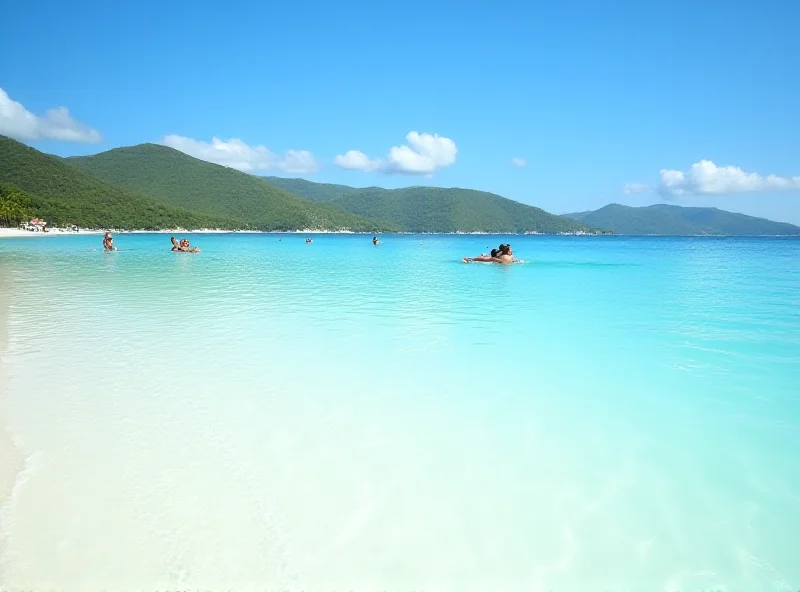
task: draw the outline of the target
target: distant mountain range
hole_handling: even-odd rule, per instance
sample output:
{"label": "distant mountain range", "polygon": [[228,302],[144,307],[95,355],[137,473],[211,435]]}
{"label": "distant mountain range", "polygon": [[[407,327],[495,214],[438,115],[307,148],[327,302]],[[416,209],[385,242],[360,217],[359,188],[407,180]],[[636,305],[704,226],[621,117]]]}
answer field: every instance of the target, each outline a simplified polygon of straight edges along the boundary
{"label": "distant mountain range", "polygon": [[264,230],[345,230],[369,232],[389,232],[397,229],[388,222],[374,221],[300,198],[270,184],[261,178],[194,158],[172,148],[153,144],[144,144],[131,147],[118,148],[92,156],[66,158],[69,164],[106,182],[126,189],[160,202],[181,207],[210,216],[221,216],[236,220],[239,225]]}
{"label": "distant mountain range", "polygon": [[371,232],[484,232],[513,233],[530,231],[547,233],[587,231],[584,225],[493,194],[469,190],[420,187],[392,190],[378,188],[358,189],[346,186],[315,183],[299,179],[262,178],[196,159],[176,150],[158,145],[144,144],[136,146],[115,149],[95,155],[65,159],[68,163],[104,181],[158,201],[210,216],[224,216],[254,227],[267,230],[317,229],[329,230],[344,229]]}
{"label": "distant mountain range", "polygon": [[594,228],[612,231],[616,234],[631,235],[719,235],[742,236],[775,235],[800,235],[800,227],[790,224],[729,212],[715,208],[695,207],[683,207],[674,205],[660,204],[642,207],[633,207],[616,204],[610,204],[595,211],[565,214],[564,217],[578,221]]}
{"label": "distant mountain range", "polygon": [[491,193],[459,188],[413,187],[392,190],[375,187],[361,188],[274,177],[259,177],[203,161],[165,146],[150,144],[119,148],[91,156],[63,158],[47,155],[9,138],[0,135],[0,224],[13,224],[36,216],[57,225],[76,224],[83,227],[130,229],[194,228],[347,231],[376,233],[397,232],[441,233],[583,233],[597,229],[622,234],[701,235],[706,234],[755,235],[779,235],[800,234],[799,227],[710,208],[686,208],[664,205],[636,208],[612,204],[596,211],[559,216]]}
{"label": "distant mountain range", "polygon": [[421,187],[393,190],[377,188],[359,189],[345,186],[314,183],[300,179],[262,178],[194,158],[165,146],[150,144],[119,148],[91,156],[62,158],[45,154],[11,139],[0,136],[0,224],[12,224],[33,216],[45,219],[56,225],[75,224],[85,227],[131,229],[186,228],[255,229],[273,231],[308,230],[381,233],[402,231],[415,232],[490,232],[503,233],[534,232],[549,233],[586,231],[587,226],[493,194],[469,190]]}
{"label": "distant mountain range", "polygon": [[385,221],[407,232],[424,233],[439,232],[450,233],[461,232],[518,233],[570,233],[590,231],[587,226],[546,212],[538,208],[507,199],[491,193],[459,188],[415,187],[390,190],[376,187],[358,189],[342,185],[315,183],[300,179],[267,177],[266,181],[311,201],[328,204],[336,209],[372,219]]}

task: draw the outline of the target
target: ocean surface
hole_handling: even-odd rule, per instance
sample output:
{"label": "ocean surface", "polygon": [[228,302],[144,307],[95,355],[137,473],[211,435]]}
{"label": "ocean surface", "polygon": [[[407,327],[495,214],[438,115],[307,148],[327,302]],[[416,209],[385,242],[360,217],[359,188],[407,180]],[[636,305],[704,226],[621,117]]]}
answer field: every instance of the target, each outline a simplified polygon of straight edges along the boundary
{"label": "ocean surface", "polygon": [[[201,254],[171,253],[167,235],[123,234],[114,238],[120,252],[102,253],[100,235],[0,240],[1,428],[12,438],[21,460],[12,492],[0,509],[0,590],[212,590],[442,592],[798,591],[800,582],[800,239],[447,236],[386,236],[376,248],[368,236],[317,235],[309,246],[302,235],[195,235]],[[462,264],[461,257],[484,252],[509,241],[521,265]]]}

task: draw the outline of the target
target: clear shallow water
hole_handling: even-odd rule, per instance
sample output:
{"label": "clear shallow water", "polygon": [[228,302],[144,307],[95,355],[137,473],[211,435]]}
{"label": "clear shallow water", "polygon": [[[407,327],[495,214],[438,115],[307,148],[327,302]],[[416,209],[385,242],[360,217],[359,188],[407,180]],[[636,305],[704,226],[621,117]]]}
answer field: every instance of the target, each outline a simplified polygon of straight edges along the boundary
{"label": "clear shallow water", "polygon": [[[0,421],[27,459],[12,496],[0,513],[0,587],[64,589],[215,589],[440,591],[795,590],[800,586],[800,266],[799,239],[693,239],[586,237],[387,236],[377,249],[367,237],[322,235],[306,246],[303,236],[207,235],[193,237],[203,254],[173,254],[164,235],[118,235],[119,253],[101,253],[99,236],[0,240],[2,382]],[[484,252],[504,239],[526,264],[507,267],[460,263],[460,257]]]}

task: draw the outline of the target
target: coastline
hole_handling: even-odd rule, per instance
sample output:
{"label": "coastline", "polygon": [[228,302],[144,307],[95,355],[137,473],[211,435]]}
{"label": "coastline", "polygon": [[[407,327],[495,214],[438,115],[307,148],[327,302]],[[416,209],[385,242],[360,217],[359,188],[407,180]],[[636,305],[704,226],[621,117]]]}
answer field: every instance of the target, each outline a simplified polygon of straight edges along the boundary
{"label": "coastline", "polygon": [[[360,232],[345,230],[329,230],[311,229],[276,231],[242,230],[208,229],[198,229],[190,230],[179,228],[156,230],[111,230],[113,235],[136,234],[250,234],[280,235],[297,234],[309,234],[316,235],[325,234],[340,235],[389,236],[393,235],[442,236],[525,236],[556,237],[560,236],[579,237],[662,238],[796,238],[800,235],[730,235],[716,234],[694,235],[654,235],[573,233],[540,233],[528,232],[524,233],[502,232]],[[47,232],[33,232],[12,228],[0,227],[0,239],[9,238],[42,238],[56,236],[102,235],[106,230],[88,229],[82,229],[78,232],[62,229],[53,229]]]}
{"label": "coastline", "polygon": [[[113,235],[132,234],[359,234],[352,231],[335,231],[312,229],[281,231],[237,230],[215,229],[192,229],[175,228],[171,229],[151,230],[120,230],[108,229]],[[42,238],[56,236],[103,235],[107,230],[89,229],[82,229],[78,232],[64,229],[53,229],[46,232],[34,232],[13,228],[0,227],[0,238]],[[363,235],[386,234],[384,233],[372,233],[364,232]]]}
{"label": "coastline", "polygon": [[[307,234],[361,235],[368,236],[378,235],[382,236],[393,235],[446,236],[586,236],[597,236],[592,234],[568,233],[557,233],[551,234],[539,233],[485,232],[361,232],[346,230],[331,230],[309,229],[277,231],[241,230],[209,229],[195,229],[191,230],[179,228],[172,229],[152,230],[110,230],[114,235],[133,234],[264,234],[268,235]],[[0,227],[0,239],[7,238],[40,238],[60,236],[102,235],[107,230],[87,229],[82,229],[78,232],[62,229],[53,229],[47,232],[34,232],[13,228]]]}
{"label": "coastline", "polygon": [[10,228],[0,227],[0,238],[15,238],[38,237],[44,237],[87,234],[102,234],[102,231],[98,230],[81,230],[80,233],[58,229],[54,229],[47,232],[33,232],[16,228]]}
{"label": "coastline", "polygon": [[[34,232],[23,230],[16,228],[4,228],[0,227],[0,239],[5,238],[42,238],[56,236],[71,236],[94,235],[103,235],[106,230],[86,229],[82,229],[78,232],[60,229],[53,229],[46,232]],[[261,231],[238,231],[211,229],[199,229],[195,230],[177,229],[167,229],[165,230],[141,230],[121,231],[111,230],[112,234],[194,234],[216,234],[239,233],[258,233]]]}

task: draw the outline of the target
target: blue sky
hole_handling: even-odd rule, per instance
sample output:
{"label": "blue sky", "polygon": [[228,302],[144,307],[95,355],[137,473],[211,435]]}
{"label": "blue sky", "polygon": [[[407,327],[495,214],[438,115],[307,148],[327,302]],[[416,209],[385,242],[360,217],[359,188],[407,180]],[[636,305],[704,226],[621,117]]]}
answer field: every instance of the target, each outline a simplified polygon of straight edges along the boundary
{"label": "blue sky", "polygon": [[[62,155],[85,154],[145,142],[165,142],[195,154],[267,175],[302,176],[316,181],[392,187],[424,184],[485,189],[559,213],[596,208],[611,202],[641,205],[666,201],[686,205],[710,205],[800,224],[800,3],[789,1],[739,2],[500,2],[496,3],[412,2],[294,3],[144,2],[115,5],[95,2],[14,2],[5,7],[4,50],[0,59],[0,86],[7,95],[0,130],[45,151]],[[70,111],[50,116],[46,112],[60,106]]]}

